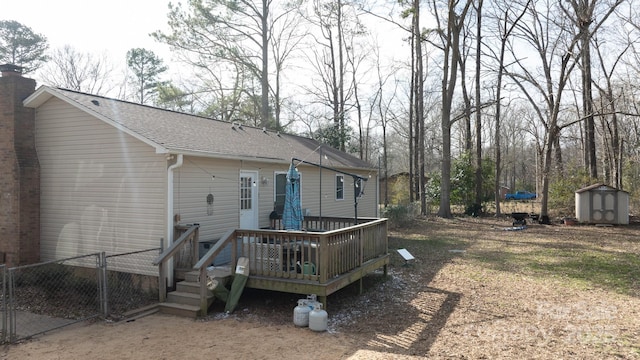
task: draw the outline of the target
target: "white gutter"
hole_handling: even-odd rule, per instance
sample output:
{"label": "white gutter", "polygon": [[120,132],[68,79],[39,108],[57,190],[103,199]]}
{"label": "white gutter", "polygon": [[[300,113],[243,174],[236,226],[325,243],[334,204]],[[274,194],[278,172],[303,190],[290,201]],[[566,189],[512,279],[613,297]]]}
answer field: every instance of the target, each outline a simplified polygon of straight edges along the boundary
{"label": "white gutter", "polygon": [[[229,160],[234,160],[256,162],[282,165],[283,164],[287,166],[287,170],[291,162],[291,158],[286,159],[280,158],[274,158],[238,155],[233,155],[218,153],[214,153],[202,151],[198,151],[179,149],[168,148],[164,150],[160,150],[160,148],[156,146],[156,154],[167,154],[180,153],[184,155],[202,158],[209,158]],[[378,169],[375,166],[369,167],[358,167],[341,164],[332,166],[335,168],[340,169],[346,169],[371,172],[369,171]]]}
{"label": "white gutter", "polygon": [[[182,166],[183,164],[183,154],[177,154],[177,158],[176,162],[168,167],[167,174],[167,227],[165,249],[168,249],[172,244],[174,240],[173,238],[174,234],[174,170]],[[166,273],[168,284],[173,284],[174,279],[173,278],[173,261],[169,261],[167,268],[168,273]]]}

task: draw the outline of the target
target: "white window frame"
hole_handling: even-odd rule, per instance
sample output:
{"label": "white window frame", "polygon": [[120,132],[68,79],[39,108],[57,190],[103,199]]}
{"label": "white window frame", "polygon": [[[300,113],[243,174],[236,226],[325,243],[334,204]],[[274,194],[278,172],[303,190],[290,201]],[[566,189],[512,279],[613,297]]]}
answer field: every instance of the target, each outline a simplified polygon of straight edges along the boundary
{"label": "white window frame", "polygon": [[[344,175],[340,174],[336,174],[335,183],[335,199],[336,201],[340,201],[345,199],[345,179]],[[339,184],[341,184],[341,188],[338,188]],[[340,191],[341,189],[341,193],[340,195]]]}
{"label": "white window frame", "polygon": [[[275,171],[273,177],[273,197],[274,211],[275,209],[278,195],[277,190],[277,183],[278,175],[284,175],[285,187],[286,185],[286,175],[289,171]],[[302,174],[303,173],[299,172],[299,177],[300,185],[299,183],[300,189],[301,191],[302,189]],[[302,204],[303,193],[304,192],[300,191],[300,198]],[[285,198],[284,197],[286,193],[286,187],[285,189],[285,193],[282,194],[283,199]],[[284,199],[283,201],[283,205],[284,203]]]}

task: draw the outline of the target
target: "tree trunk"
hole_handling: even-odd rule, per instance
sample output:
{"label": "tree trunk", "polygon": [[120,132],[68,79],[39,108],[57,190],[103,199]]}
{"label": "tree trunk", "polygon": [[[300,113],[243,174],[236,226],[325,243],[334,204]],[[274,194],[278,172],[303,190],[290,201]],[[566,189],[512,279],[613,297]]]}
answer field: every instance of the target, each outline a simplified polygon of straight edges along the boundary
{"label": "tree trunk", "polygon": [[420,200],[421,215],[427,215],[427,209],[425,187],[425,145],[424,106],[424,89],[423,70],[422,47],[420,23],[419,0],[416,0],[416,34],[418,35],[416,45],[416,100],[416,109],[415,114],[417,129],[417,134],[416,141],[419,167],[418,168],[418,181],[419,187],[418,192]]}
{"label": "tree trunk", "polygon": [[269,11],[268,0],[262,0],[262,19],[261,17],[262,25],[262,61],[261,84],[261,107],[260,111],[261,117],[261,127],[266,128],[269,124],[269,80],[268,82],[269,70],[268,68],[269,58],[268,54],[269,50],[269,40],[268,36],[269,32],[268,17]]}
{"label": "tree trunk", "polygon": [[411,73],[409,97],[409,166],[409,202],[412,203],[416,200],[415,187],[415,163],[414,159],[415,149],[414,133],[415,113],[414,109],[415,105],[415,88],[417,83],[415,75],[416,71],[415,70],[416,59],[415,52],[415,42],[418,41],[418,37],[415,32],[416,27],[415,25],[416,19],[414,11],[412,22],[411,47]]}
{"label": "tree trunk", "polygon": [[[480,77],[481,63],[481,55],[482,33],[481,29],[482,21],[482,12],[483,0],[479,0],[476,11],[477,11],[477,23],[476,46],[476,71],[475,82],[476,92],[475,90],[476,97],[475,101],[476,105],[476,121],[475,125],[476,135],[476,145],[475,194],[475,204],[481,207],[483,194],[482,193],[483,186],[482,165],[482,133],[481,128],[482,124],[481,117],[481,93],[480,89],[481,85]],[[497,177],[495,182],[498,182]]]}

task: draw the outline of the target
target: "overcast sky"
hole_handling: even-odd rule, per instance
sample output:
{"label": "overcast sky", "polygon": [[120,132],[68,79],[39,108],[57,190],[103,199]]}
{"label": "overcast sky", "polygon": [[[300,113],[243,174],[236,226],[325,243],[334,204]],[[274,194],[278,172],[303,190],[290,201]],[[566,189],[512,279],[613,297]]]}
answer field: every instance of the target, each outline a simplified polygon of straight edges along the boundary
{"label": "overcast sky", "polygon": [[170,55],[168,47],[153,40],[149,35],[153,31],[167,29],[168,0],[110,0],[106,1],[86,0],[3,0],[0,9],[0,20],[15,20],[29,27],[35,32],[46,36],[52,50],[68,44],[80,52],[98,54],[107,53],[112,60],[124,64],[127,51],[132,48],[142,47],[153,51],[168,63]]}

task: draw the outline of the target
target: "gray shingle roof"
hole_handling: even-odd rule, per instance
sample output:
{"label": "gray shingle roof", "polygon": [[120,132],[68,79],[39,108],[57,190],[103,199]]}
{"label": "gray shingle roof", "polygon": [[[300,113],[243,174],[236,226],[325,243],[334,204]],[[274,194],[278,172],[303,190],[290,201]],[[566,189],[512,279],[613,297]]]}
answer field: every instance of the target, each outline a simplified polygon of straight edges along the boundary
{"label": "gray shingle roof", "polygon": [[[303,159],[312,162],[318,162],[319,157],[316,153],[320,143],[312,139],[294,135],[277,133],[247,126],[234,126],[230,123],[109,98],[62,89],[43,86],[25,102],[35,107],[52,96],[56,97],[113,125],[121,127],[131,134],[156,147],[172,153],[185,153],[196,156],[253,159],[259,161],[290,162],[292,158]],[[372,165],[354,156],[323,145],[321,150],[327,157],[323,161],[323,165],[341,168],[349,168],[372,169]]]}
{"label": "gray shingle roof", "polygon": [[600,190],[615,191],[626,192],[626,191],[618,189],[614,187],[601,183],[596,183],[582,188],[575,191],[577,193],[581,193],[594,190]]}

